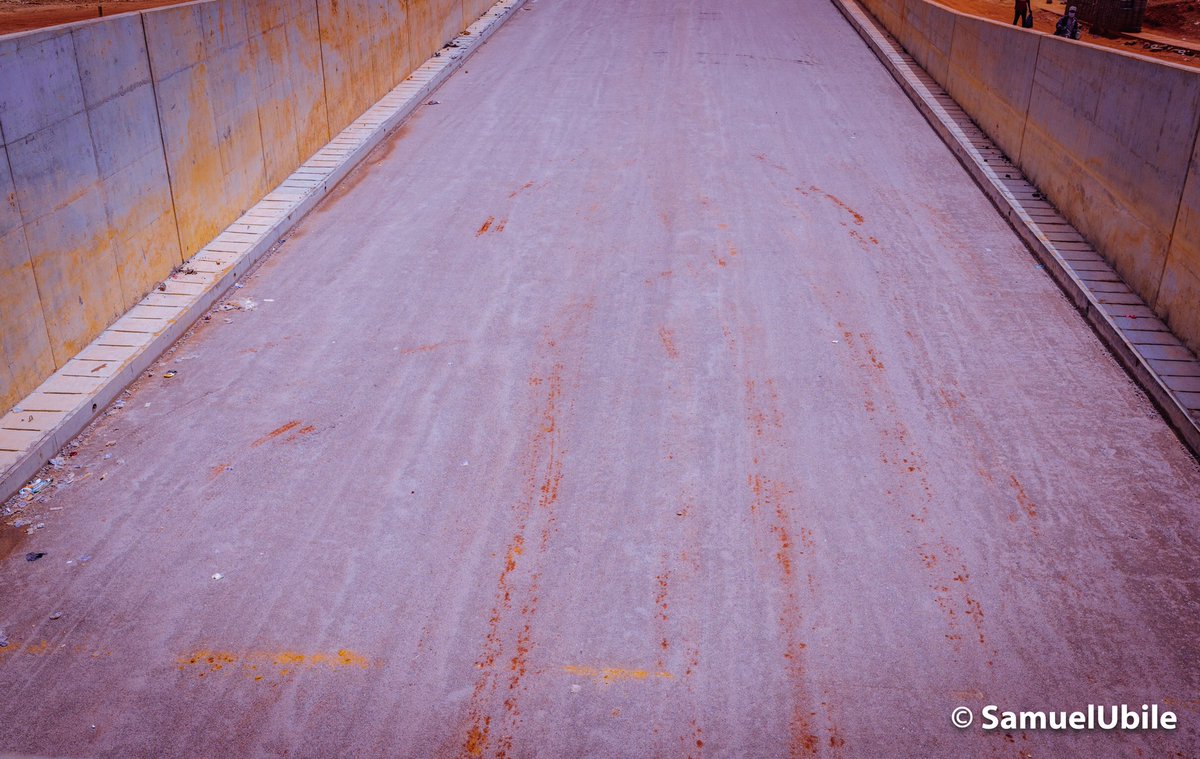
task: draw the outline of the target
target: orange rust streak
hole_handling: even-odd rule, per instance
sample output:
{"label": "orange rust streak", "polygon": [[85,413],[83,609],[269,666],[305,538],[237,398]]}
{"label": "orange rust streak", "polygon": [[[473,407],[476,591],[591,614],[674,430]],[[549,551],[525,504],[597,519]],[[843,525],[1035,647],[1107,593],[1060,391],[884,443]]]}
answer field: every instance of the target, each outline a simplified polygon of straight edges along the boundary
{"label": "orange rust streak", "polygon": [[487,233],[494,221],[494,217],[489,216],[483,223],[477,232],[475,237],[479,237],[486,233]]}

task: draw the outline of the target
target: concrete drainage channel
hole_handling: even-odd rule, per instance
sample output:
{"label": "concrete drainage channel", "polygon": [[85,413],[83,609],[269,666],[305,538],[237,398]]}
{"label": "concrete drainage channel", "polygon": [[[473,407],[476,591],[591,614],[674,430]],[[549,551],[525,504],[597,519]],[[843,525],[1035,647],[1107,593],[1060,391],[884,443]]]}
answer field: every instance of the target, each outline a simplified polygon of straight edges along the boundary
{"label": "concrete drainage channel", "polygon": [[1061,214],[1041,194],[954,100],[856,0],[832,0],[908,95],[949,148],[1047,271],[1130,375],[1139,384],[1192,453],[1200,458],[1200,361]]}
{"label": "concrete drainage channel", "polygon": [[[93,421],[230,290],[275,245],[480,47],[527,0],[501,0],[337,135],[138,303],[0,419],[0,503],[19,491],[51,458]],[[32,483],[32,488],[45,487],[41,480]]]}

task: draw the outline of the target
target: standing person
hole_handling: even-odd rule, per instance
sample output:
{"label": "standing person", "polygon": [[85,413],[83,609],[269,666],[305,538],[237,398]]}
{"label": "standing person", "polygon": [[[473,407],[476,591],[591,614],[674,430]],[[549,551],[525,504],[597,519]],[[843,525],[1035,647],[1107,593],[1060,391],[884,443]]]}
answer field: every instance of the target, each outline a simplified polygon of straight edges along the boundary
{"label": "standing person", "polygon": [[1076,6],[1070,6],[1066,14],[1059,19],[1056,25],[1054,35],[1062,37],[1066,37],[1074,40],[1078,40],[1080,36],[1080,28],[1079,23],[1076,17],[1077,11]]}
{"label": "standing person", "polygon": [[1031,28],[1033,24],[1032,12],[1030,2],[1030,0],[1015,0],[1015,14],[1012,24],[1017,25],[1018,23],[1025,28]]}

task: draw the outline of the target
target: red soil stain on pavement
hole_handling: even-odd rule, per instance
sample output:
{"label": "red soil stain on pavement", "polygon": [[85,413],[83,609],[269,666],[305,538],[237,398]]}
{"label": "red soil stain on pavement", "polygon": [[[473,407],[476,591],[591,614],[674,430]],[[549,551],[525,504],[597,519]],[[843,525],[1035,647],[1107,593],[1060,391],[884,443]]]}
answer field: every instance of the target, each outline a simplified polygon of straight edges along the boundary
{"label": "red soil stain on pavement", "polygon": [[857,242],[864,250],[869,251],[872,246],[879,246],[879,240],[873,236],[865,236],[855,229],[851,229],[849,232],[849,236]]}
{"label": "red soil stain on pavement", "polygon": [[494,222],[494,217],[489,216],[483,223],[477,232],[475,236],[479,237],[483,235],[488,232]]}
{"label": "red soil stain on pavement", "polygon": [[462,345],[467,341],[461,340],[453,340],[421,345],[400,350],[398,355],[407,356],[433,352],[448,347]]}
{"label": "red soil stain on pavement", "polygon": [[[563,478],[562,418],[569,410],[564,403],[564,364],[556,360],[546,376],[532,376],[527,384],[541,395],[540,408],[524,458],[527,474],[524,492],[513,505],[515,528],[497,584],[482,651],[475,663],[480,673],[473,689],[467,712],[468,726],[461,747],[468,756],[480,756],[490,751],[497,757],[510,757],[520,711],[520,699],[533,645],[533,625],[540,599],[540,560],[546,555],[556,522],[555,511]],[[564,334],[572,333],[593,310],[589,301],[562,320]],[[561,355],[560,340],[547,337],[544,348],[553,355]],[[498,714],[494,702],[502,695]],[[539,536],[535,545],[531,540],[531,533]]]}
{"label": "red soil stain on pavement", "polygon": [[313,425],[309,425],[296,429],[302,422],[298,420],[293,420],[277,428],[261,438],[252,443],[251,447],[256,448],[279,438],[292,430],[296,430],[293,434],[289,435],[280,442],[285,443],[292,443],[304,436],[315,432],[317,428]]}
{"label": "red soil stain on pavement", "polygon": [[[862,225],[865,220],[863,216],[835,195],[828,193],[813,184],[809,189],[813,192],[819,193],[825,196],[825,198],[832,202],[850,215],[853,219],[856,225]],[[795,188],[803,194],[808,195],[799,188]]]}
{"label": "red soil stain on pavement", "polygon": [[532,179],[520,187],[509,194],[509,199],[515,198],[523,192],[533,187],[534,187],[535,183]]}
{"label": "red soil stain on pavement", "polygon": [[680,355],[674,344],[674,339],[673,332],[664,326],[659,329],[659,335],[665,351],[668,357],[673,360],[678,360]]}
{"label": "red soil stain on pavement", "polygon": [[[804,655],[807,645],[802,639],[804,624],[801,599],[802,588],[815,595],[816,583],[810,572],[803,587],[796,580],[795,547],[792,537],[791,513],[796,504],[795,492],[774,471],[787,472],[774,453],[788,445],[782,434],[785,428],[776,386],[772,378],[761,381],[752,378],[745,381],[745,418],[750,441],[752,471],[747,476],[751,496],[750,513],[756,530],[766,530],[765,540],[777,546],[772,557],[784,598],[778,619],[783,645],[784,668],[789,684],[789,755],[793,757],[811,756],[819,752],[824,743],[815,724],[818,714],[809,688],[810,684]],[[752,349],[753,331],[743,327],[740,339],[728,325],[723,325],[723,334],[739,370],[752,376],[754,355]],[[826,710],[827,731],[831,738],[841,734],[829,715],[829,703],[825,702],[820,705]],[[811,541],[811,532],[804,539]]]}
{"label": "red soil stain on pavement", "polygon": [[268,442],[281,436],[300,425],[301,421],[297,420],[293,420],[275,429],[253,443],[252,447],[256,448]]}
{"label": "red soil stain on pavement", "polygon": [[[659,670],[666,670],[665,653],[671,648],[667,632],[667,624],[669,620],[669,604],[668,600],[670,577],[670,568],[665,568],[655,577],[656,587],[654,601],[656,612],[655,626],[658,633],[658,648],[660,649],[656,663]],[[665,566],[669,560],[665,554],[661,563]]]}
{"label": "red soil stain on pavement", "polygon": [[1022,485],[1015,475],[1010,475],[1010,485],[1015,492],[1018,503],[1022,510],[1030,520],[1036,519],[1038,515],[1038,509],[1037,505],[1026,493]]}
{"label": "red soil stain on pavement", "polygon": [[[914,528],[904,531],[917,539],[916,552],[922,566],[934,576],[930,584],[935,603],[946,616],[948,628],[945,638],[958,651],[968,634],[985,647],[987,643],[983,624],[984,611],[971,586],[969,569],[960,549],[950,544],[941,532],[930,528],[925,517],[928,509],[922,508],[909,515]],[[878,381],[863,384],[868,420],[876,426],[881,443],[881,462],[898,468],[901,476],[915,476],[915,483],[907,484],[902,478],[896,492],[888,490],[888,497],[900,503],[913,503],[919,495],[903,496],[903,490],[919,487],[925,501],[932,504],[934,497],[933,489],[925,473],[927,467],[924,457],[910,442],[910,436],[888,384]],[[870,335],[864,332],[855,333],[838,323],[847,344],[851,349],[848,360],[856,362],[859,370],[873,377],[881,377],[887,372]]]}
{"label": "red soil stain on pavement", "polygon": [[[767,530],[777,547],[773,556],[784,593],[783,607],[779,619],[783,634],[785,667],[794,697],[790,709],[790,755],[794,757],[816,754],[822,742],[813,723],[816,714],[807,691],[808,678],[803,653],[807,646],[800,638],[803,619],[795,575],[791,518],[793,490],[777,479],[756,472],[749,475],[752,515],[757,515],[756,523],[765,516]],[[746,380],[746,418],[752,441],[752,460],[756,469],[769,466],[770,451],[783,444],[778,435],[784,428],[774,381],[769,379],[763,382]],[[805,538],[811,542],[811,532]]]}

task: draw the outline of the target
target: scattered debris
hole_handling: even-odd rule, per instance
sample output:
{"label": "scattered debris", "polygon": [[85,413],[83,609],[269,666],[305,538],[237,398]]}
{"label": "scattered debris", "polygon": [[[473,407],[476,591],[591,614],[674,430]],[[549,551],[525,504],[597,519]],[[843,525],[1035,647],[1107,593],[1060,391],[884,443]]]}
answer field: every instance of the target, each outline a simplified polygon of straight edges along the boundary
{"label": "scattered debris", "polygon": [[175,370],[169,370],[162,375],[163,377],[168,379],[172,378],[176,376],[178,372]]}
{"label": "scattered debris", "polygon": [[51,480],[41,479],[37,479],[25,487],[20,489],[19,494],[27,500],[31,500],[32,496],[38,494],[51,484]]}
{"label": "scattered debris", "polygon": [[161,293],[166,291],[167,287],[165,282],[161,283],[160,282],[157,288]]}
{"label": "scattered debris", "polygon": [[243,298],[235,301],[227,301],[221,304],[217,310],[223,312],[235,310],[246,311],[252,311],[257,307],[257,303],[252,298]]}
{"label": "scattered debris", "polygon": [[0,630],[0,647],[8,647],[9,643],[6,633],[2,630]]}
{"label": "scattered debris", "polygon": [[224,578],[224,575],[220,573],[216,573],[212,575],[212,579],[218,581]]}
{"label": "scattered debris", "polygon": [[78,562],[81,564],[87,563],[91,561],[93,557],[89,554],[79,557]]}
{"label": "scattered debris", "polygon": [[441,104],[441,102],[437,100],[430,100],[426,102],[426,105],[436,105]]}
{"label": "scattered debris", "polygon": [[49,615],[49,620],[55,620],[60,619],[63,615],[61,611],[56,611]]}
{"label": "scattered debris", "polygon": [[47,555],[45,552],[28,552],[25,556],[26,562],[34,562]]}

